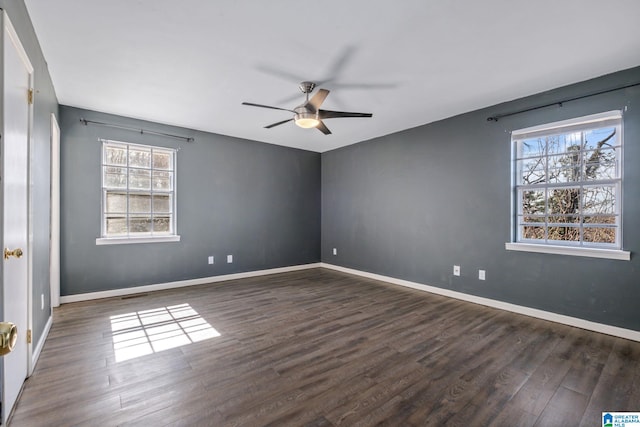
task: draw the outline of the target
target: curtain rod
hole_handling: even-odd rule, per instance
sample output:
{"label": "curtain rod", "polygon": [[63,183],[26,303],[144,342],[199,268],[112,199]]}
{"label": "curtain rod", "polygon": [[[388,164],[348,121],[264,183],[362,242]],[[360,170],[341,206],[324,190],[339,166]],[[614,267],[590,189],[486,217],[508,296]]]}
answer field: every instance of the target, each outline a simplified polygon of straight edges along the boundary
{"label": "curtain rod", "polygon": [[160,136],[178,139],[184,140],[188,142],[193,142],[194,138],[160,132],[153,131],[136,128],[120,125],[102,122],[97,121],[87,120],[83,118],[80,118],[80,122],[86,126],[89,124],[93,124],[108,127],[138,132],[141,134],[147,134]]}
{"label": "curtain rod", "polygon": [[600,91],[580,96],[574,97],[559,101],[542,105],[519,110],[513,112],[501,114],[494,115],[487,118],[487,121],[497,122],[499,119],[523,113],[540,109],[556,105],[561,106],[565,103],[582,99],[598,95],[616,91],[633,87],[640,85],[640,82]]}

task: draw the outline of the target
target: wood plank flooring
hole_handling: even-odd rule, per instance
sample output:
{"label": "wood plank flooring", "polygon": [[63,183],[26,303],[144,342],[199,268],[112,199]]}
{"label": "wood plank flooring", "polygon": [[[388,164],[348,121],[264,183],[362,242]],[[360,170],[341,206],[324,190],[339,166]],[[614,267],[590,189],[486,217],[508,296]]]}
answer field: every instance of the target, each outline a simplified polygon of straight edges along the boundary
{"label": "wood plank flooring", "polygon": [[[133,298],[116,298],[64,305],[54,311],[54,323],[33,376],[28,379],[10,426],[375,426],[600,426],[602,411],[640,411],[640,343],[629,341],[328,270],[314,269],[303,271],[151,293]],[[152,313],[176,312],[185,303],[196,312],[172,319],[164,315],[145,317]],[[198,342],[197,333],[204,322],[220,334]],[[172,339],[195,342],[153,353]],[[147,349],[151,354],[134,357],[136,348]]]}

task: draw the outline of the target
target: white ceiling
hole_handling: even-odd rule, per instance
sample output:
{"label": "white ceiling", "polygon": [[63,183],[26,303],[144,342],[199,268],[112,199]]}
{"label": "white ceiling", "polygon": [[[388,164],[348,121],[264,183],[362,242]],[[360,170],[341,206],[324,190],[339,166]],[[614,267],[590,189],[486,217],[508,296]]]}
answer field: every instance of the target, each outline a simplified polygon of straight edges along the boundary
{"label": "white ceiling", "polygon": [[[216,1],[206,0],[25,0],[48,65],[61,104],[259,141],[322,152],[593,77],[640,65],[640,0],[446,0],[327,0],[315,2],[286,0],[261,1],[257,0]],[[322,107],[327,109],[374,113],[372,118],[342,118],[325,120],[333,134],[325,136],[317,130],[297,128],[292,122],[267,130],[263,126],[289,118],[290,113],[240,105],[243,101],[292,108],[304,101],[297,84],[303,80],[316,81],[331,92]]]}

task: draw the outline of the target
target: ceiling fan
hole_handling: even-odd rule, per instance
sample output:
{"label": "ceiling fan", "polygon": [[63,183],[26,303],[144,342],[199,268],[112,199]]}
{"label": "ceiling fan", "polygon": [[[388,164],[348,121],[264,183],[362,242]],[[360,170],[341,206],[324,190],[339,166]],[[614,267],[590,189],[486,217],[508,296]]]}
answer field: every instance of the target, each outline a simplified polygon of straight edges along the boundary
{"label": "ceiling fan", "polygon": [[362,117],[372,117],[372,113],[362,113],[335,111],[319,109],[330,91],[325,89],[319,89],[316,94],[309,98],[309,94],[313,91],[316,85],[312,82],[305,81],[299,84],[299,88],[306,96],[305,102],[292,110],[278,107],[246,102],[241,103],[244,105],[265,108],[288,111],[294,114],[293,118],[288,119],[265,126],[268,129],[292,121],[301,128],[316,128],[326,135],[331,134],[331,132],[326,126],[323,121],[324,119],[335,118]]}

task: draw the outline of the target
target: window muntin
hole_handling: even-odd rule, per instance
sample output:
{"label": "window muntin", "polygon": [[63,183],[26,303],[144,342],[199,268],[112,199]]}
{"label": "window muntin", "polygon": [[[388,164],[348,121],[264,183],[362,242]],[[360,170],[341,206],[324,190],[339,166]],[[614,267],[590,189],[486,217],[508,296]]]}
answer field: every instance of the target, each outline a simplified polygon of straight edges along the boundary
{"label": "window muntin", "polygon": [[140,238],[176,236],[175,218],[175,166],[176,150],[167,148],[104,140],[102,140],[102,228],[101,237],[106,238]]}
{"label": "window muntin", "polygon": [[617,111],[512,132],[515,157],[515,242],[520,243],[533,243],[594,248],[621,249],[622,150],[621,113]]}

